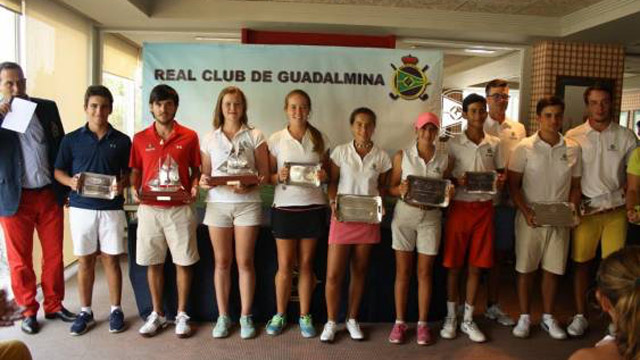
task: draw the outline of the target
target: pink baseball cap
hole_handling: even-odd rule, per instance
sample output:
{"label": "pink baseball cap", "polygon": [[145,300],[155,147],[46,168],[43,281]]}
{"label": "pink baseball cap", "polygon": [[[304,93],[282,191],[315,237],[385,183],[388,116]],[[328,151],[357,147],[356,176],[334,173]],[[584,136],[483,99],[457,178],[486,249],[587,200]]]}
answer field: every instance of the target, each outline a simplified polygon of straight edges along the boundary
{"label": "pink baseball cap", "polygon": [[438,128],[439,130],[440,126],[440,121],[437,115],[431,112],[426,112],[419,115],[414,124],[415,129],[420,129],[426,125],[427,124],[432,124]]}

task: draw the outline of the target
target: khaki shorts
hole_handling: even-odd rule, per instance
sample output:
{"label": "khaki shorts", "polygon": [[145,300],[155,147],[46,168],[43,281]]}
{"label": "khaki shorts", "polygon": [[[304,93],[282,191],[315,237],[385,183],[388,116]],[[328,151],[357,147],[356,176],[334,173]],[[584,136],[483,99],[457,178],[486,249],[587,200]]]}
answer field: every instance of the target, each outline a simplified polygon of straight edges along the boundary
{"label": "khaki shorts", "polygon": [[394,250],[410,252],[417,248],[417,253],[429,255],[437,256],[441,240],[442,214],[440,209],[428,210],[423,210],[419,208],[411,206],[400,200],[398,200],[395,207],[393,220],[391,225],[392,233],[392,247]]}
{"label": "khaki shorts", "polygon": [[136,253],[136,261],[138,265],[145,266],[161,264],[165,262],[167,248],[171,253],[174,264],[181,266],[190,266],[199,260],[196,235],[196,224],[194,210],[190,205],[167,207],[159,207],[147,205],[140,205],[137,212],[138,220]]}
{"label": "khaki shorts", "polygon": [[205,215],[203,222],[205,225],[217,227],[228,228],[235,226],[258,226],[262,224],[262,204],[257,202],[229,203],[219,202],[209,203],[207,205]]}
{"label": "khaki shorts", "polygon": [[540,265],[545,271],[562,276],[565,272],[569,249],[570,233],[570,229],[566,227],[539,227],[533,228],[528,225],[522,213],[518,211],[516,216],[515,225],[515,235],[516,271],[520,273],[529,273],[537,270]]}
{"label": "khaki shorts", "polygon": [[614,252],[624,247],[626,241],[627,225],[627,220],[625,208],[603,213],[585,216],[581,219],[581,223],[575,229],[573,235],[573,240],[572,257],[575,262],[586,262],[595,258],[598,245],[600,245],[602,258],[605,258]]}

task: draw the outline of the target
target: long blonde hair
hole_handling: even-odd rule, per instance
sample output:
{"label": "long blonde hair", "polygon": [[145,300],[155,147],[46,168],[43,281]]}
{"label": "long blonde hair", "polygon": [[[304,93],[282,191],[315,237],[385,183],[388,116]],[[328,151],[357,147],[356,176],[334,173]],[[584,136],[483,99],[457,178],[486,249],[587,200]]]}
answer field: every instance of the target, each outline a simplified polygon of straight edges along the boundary
{"label": "long blonde hair", "polygon": [[640,246],[631,246],[615,252],[602,261],[597,274],[598,291],[610,300],[616,315],[616,341],[619,353],[626,360],[640,360]]}
{"label": "long blonde hair", "polygon": [[222,110],[222,102],[225,95],[230,94],[235,94],[239,95],[242,101],[243,105],[243,113],[240,119],[242,125],[248,125],[248,121],[247,112],[248,108],[245,94],[237,87],[233,86],[228,86],[222,90],[219,94],[214,111],[213,124],[214,129],[217,129],[224,125],[224,116]]}
{"label": "long blonde hair", "polygon": [[[324,140],[320,131],[309,122],[307,120],[307,126],[311,134],[311,140],[314,146],[312,150],[321,156],[325,153],[325,145]],[[304,91],[300,89],[296,89],[291,91],[286,95],[285,99],[284,108],[286,112],[289,98],[294,95],[300,95],[306,99],[308,106],[310,112],[311,110],[311,100],[308,94]]]}

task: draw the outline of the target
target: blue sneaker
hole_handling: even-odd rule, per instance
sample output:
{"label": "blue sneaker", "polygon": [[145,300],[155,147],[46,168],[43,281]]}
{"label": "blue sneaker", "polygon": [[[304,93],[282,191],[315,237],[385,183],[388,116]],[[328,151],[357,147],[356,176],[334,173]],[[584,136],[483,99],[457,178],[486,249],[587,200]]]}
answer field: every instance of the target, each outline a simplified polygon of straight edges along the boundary
{"label": "blue sneaker", "polygon": [[212,332],[212,336],[215,338],[224,338],[228,336],[229,334],[229,330],[231,326],[231,319],[226,315],[219,315],[219,316],[215,325]]}
{"label": "blue sneaker", "polygon": [[316,336],[316,330],[313,324],[313,322],[311,314],[306,314],[308,315],[300,316],[299,321],[299,325],[302,336],[306,338],[311,338]]}
{"label": "blue sneaker", "polygon": [[117,333],[121,332],[125,330],[124,315],[122,311],[123,310],[117,309],[113,311],[112,311],[109,316],[109,332],[112,333]]}
{"label": "blue sneaker", "polygon": [[241,316],[239,321],[241,330],[241,338],[244,339],[250,339],[255,337],[256,333],[255,328],[251,314],[246,316]]}
{"label": "blue sneaker", "polygon": [[272,319],[267,322],[266,328],[267,334],[272,335],[277,335],[281,334],[283,330],[286,325],[286,315],[282,314],[275,314]]}
{"label": "blue sneaker", "polygon": [[77,317],[74,321],[71,327],[70,334],[74,336],[84,335],[89,329],[95,326],[95,322],[92,312],[91,314],[87,312],[82,311]]}

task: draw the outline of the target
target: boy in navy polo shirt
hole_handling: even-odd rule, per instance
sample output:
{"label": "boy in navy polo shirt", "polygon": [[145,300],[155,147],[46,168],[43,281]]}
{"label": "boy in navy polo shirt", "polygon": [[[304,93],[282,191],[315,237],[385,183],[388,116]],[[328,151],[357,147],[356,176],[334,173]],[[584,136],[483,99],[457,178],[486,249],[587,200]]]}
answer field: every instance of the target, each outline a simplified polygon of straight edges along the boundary
{"label": "boy in navy polo shirt", "polygon": [[[55,178],[62,184],[70,187],[72,191],[69,198],[69,217],[74,253],[79,258],[78,277],[78,287],[81,305],[81,311],[71,327],[70,335],[82,335],[95,325],[91,304],[96,258],[100,253],[107,277],[110,296],[111,308],[109,319],[109,332],[114,333],[124,331],[124,316],[120,306],[122,283],[119,255],[125,252],[124,230],[125,224],[122,190],[128,183],[128,159],[131,147],[131,141],[128,136],[113,128],[107,121],[113,107],[113,96],[105,86],[90,86],[85,93],[84,106],[88,121],[84,126],[68,134],[63,138],[55,164]],[[112,200],[84,197],[78,193],[80,175],[84,172],[118,176],[118,183],[111,188],[119,194]]]}

